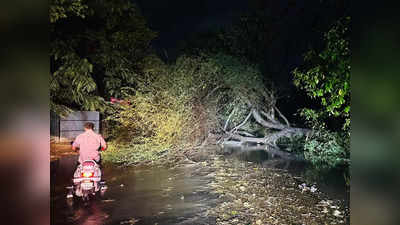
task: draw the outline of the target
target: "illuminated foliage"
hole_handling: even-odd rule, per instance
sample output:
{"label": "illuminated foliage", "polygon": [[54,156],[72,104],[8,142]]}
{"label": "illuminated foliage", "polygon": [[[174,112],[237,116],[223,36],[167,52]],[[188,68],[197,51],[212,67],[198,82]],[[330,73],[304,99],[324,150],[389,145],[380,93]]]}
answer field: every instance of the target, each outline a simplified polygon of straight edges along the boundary
{"label": "illuminated foliage", "polygon": [[77,16],[83,18],[85,18],[86,15],[88,10],[88,6],[86,5],[86,1],[80,0],[51,0],[50,3],[49,10],[49,14],[50,22],[53,23],[57,22],[58,20],[66,18],[70,16]]}
{"label": "illuminated foliage", "polygon": [[305,62],[305,66],[301,68],[296,68],[293,73],[294,75],[294,84],[299,88],[305,91],[311,98],[316,99],[320,102],[321,106],[320,110],[312,109],[303,109],[301,113],[308,121],[313,121],[314,124],[318,123],[320,126],[323,120],[330,117],[338,117],[344,119],[343,129],[348,131],[350,124],[350,57],[349,40],[348,38],[350,18],[346,17],[336,23],[325,35],[326,45],[324,49],[319,52],[312,50],[306,53],[304,58]]}

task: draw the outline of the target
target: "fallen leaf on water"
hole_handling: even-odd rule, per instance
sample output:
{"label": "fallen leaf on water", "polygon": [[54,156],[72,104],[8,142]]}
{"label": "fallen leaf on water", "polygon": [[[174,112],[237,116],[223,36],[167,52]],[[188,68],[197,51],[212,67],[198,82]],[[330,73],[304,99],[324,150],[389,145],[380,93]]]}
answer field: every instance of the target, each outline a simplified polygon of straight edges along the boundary
{"label": "fallen leaf on water", "polygon": [[122,225],[123,224],[128,224],[132,225],[137,223],[139,220],[134,218],[131,219],[127,221],[123,221],[119,223]]}
{"label": "fallen leaf on water", "polygon": [[336,209],[333,213],[333,215],[337,217],[341,217],[341,212],[337,210]]}

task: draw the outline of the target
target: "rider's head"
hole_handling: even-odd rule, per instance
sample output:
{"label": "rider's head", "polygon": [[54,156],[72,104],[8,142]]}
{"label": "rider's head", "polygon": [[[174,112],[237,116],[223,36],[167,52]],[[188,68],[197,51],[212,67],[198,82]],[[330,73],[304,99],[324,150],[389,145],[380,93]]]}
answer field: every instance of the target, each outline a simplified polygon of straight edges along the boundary
{"label": "rider's head", "polygon": [[90,122],[86,122],[84,125],[85,130],[93,130],[94,128],[94,124]]}

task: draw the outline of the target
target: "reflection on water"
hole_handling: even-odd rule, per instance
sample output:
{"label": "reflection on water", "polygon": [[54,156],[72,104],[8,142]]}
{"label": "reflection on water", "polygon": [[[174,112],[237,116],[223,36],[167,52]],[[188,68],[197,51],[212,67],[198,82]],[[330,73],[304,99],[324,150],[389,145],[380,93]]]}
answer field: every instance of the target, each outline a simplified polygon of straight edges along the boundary
{"label": "reflection on water", "polygon": [[[210,195],[206,189],[209,178],[194,174],[193,168],[168,169],[158,167],[134,169],[135,168],[120,168],[110,165],[104,165],[103,175],[109,187],[104,199],[96,199],[87,206],[80,202],[74,204],[72,208],[67,207],[65,196],[66,192],[65,187],[69,185],[75,165],[76,157],[65,157],[52,164],[52,177],[51,182],[52,188],[51,198],[52,202],[51,206],[52,224],[134,224],[175,224],[180,223],[197,224],[208,224],[207,220],[213,219],[202,216],[208,207],[215,202],[215,196]],[[188,220],[195,221],[192,223],[188,222]]]}
{"label": "reflection on water", "polygon": [[345,200],[348,204],[349,198],[349,189],[346,185],[345,179],[343,175],[343,171],[339,169],[326,171],[317,170],[309,163],[303,160],[285,160],[276,155],[270,154],[264,150],[261,145],[257,150],[257,146],[251,146],[249,147],[225,147],[224,152],[225,154],[239,159],[244,161],[258,163],[266,167],[286,170],[293,175],[304,178],[309,183],[316,183],[320,190],[333,198]]}

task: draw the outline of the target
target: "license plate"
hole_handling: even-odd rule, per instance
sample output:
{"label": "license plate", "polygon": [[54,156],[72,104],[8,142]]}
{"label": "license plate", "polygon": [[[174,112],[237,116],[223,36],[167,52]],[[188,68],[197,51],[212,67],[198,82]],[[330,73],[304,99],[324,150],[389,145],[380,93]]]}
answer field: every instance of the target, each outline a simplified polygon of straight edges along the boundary
{"label": "license plate", "polygon": [[81,185],[82,189],[87,190],[94,188],[93,187],[93,183],[91,182],[85,182],[81,183]]}

